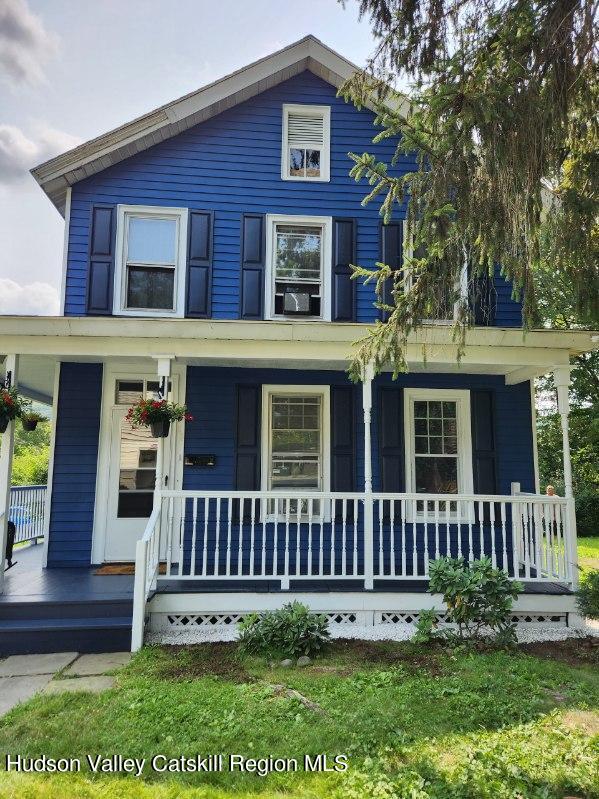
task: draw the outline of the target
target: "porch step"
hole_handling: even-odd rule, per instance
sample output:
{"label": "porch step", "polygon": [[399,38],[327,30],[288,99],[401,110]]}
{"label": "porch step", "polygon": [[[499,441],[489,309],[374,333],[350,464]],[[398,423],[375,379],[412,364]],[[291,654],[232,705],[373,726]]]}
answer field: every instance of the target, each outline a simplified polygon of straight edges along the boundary
{"label": "porch step", "polygon": [[9,602],[0,604],[0,657],[16,654],[32,654],[65,651],[75,651],[84,653],[120,651],[129,650],[131,644],[132,602],[128,600],[100,600],[94,601],[60,603],[52,602]]}

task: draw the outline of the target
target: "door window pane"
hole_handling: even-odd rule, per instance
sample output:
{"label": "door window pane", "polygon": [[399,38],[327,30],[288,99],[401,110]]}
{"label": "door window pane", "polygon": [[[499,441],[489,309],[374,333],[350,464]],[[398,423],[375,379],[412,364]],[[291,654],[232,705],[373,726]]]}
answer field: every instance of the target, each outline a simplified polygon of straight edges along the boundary
{"label": "door window pane", "polygon": [[129,266],[127,277],[127,307],[160,310],[173,310],[174,304],[174,280],[175,274],[174,269],[168,268]]}
{"label": "door window pane", "polygon": [[176,260],[177,221],[173,219],[168,219],[137,217],[129,217],[127,261],[142,264],[156,263],[161,264],[175,264]]}
{"label": "door window pane", "polygon": [[149,429],[144,427],[134,428],[126,419],[121,424],[120,454],[119,463],[119,482],[118,489],[119,493],[117,514],[117,518],[147,518],[151,514],[156,471],[158,440],[152,437]]}

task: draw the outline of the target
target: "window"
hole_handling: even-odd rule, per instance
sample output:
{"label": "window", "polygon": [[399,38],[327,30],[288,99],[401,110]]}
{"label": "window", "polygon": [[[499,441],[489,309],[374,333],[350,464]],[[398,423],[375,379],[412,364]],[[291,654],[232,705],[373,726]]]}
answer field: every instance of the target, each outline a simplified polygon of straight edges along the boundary
{"label": "window", "polygon": [[153,505],[153,495],[155,484],[158,443],[158,439],[152,437],[150,430],[142,427],[134,428],[125,418],[121,424],[117,518],[146,518],[150,516]]}
{"label": "window", "polygon": [[[328,491],[329,452],[328,431],[329,387],[275,386],[265,386],[263,398],[263,488],[267,490],[280,491],[285,494],[297,492]],[[284,512],[286,503],[277,502],[279,514]],[[297,512],[297,503],[291,503],[291,513]],[[314,503],[311,511],[316,514],[319,510]],[[302,512],[308,512],[307,504],[303,503]],[[269,507],[269,513],[274,512],[274,507]]]}
{"label": "window", "polygon": [[[125,405],[130,406],[138,401],[141,397],[150,398],[158,398],[159,384],[159,380],[146,380],[142,379],[134,380],[122,380],[120,379],[116,381],[115,398],[116,405]],[[172,384],[169,380],[168,387],[168,393],[170,394],[172,390]]]}
{"label": "window", "polygon": [[[430,323],[452,323],[456,318],[460,303],[467,299],[468,290],[467,275],[467,267],[465,261],[458,286],[449,280],[446,275],[440,274],[438,279],[435,283],[435,297],[426,311],[424,321]],[[411,242],[407,234],[407,226],[404,222],[405,256],[410,257],[423,257],[424,253],[414,252]],[[406,268],[404,280],[406,289],[411,288],[412,280],[410,271]]]}
{"label": "window", "polygon": [[453,494],[472,492],[472,467],[470,417],[470,398],[469,391],[405,389],[405,432],[407,489],[408,493]]}
{"label": "window", "polygon": [[266,300],[267,317],[330,318],[328,291],[328,275],[330,271],[324,264],[330,264],[331,255],[330,246],[331,217],[288,217],[269,215],[267,220],[268,226]]}
{"label": "window", "polygon": [[290,105],[286,103],[283,107],[283,131],[281,176],[285,180],[316,181],[328,181],[330,177],[330,107],[324,106]]}
{"label": "window", "polygon": [[143,311],[152,316],[183,316],[183,301],[187,210],[151,207],[119,206],[117,242],[117,262],[115,272],[115,313],[140,315]]}

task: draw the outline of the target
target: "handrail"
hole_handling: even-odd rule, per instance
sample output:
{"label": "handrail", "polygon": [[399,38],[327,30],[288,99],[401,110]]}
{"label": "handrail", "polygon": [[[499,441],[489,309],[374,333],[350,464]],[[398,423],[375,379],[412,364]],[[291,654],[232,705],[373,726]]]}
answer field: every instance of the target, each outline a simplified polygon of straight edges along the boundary
{"label": "handrail", "polygon": [[370,497],[374,499],[393,500],[438,501],[505,502],[516,503],[534,500],[545,503],[554,504],[562,503],[567,501],[566,497],[548,496],[540,494],[446,494],[429,494],[412,492],[408,493],[392,492],[374,492],[370,494],[363,492],[337,492],[297,491],[291,492],[284,490],[278,491],[208,490],[170,489],[161,491],[161,495],[165,498],[176,498],[180,497],[210,499],[226,498],[237,499],[259,499],[270,500],[283,498],[320,499],[351,499],[364,500]]}
{"label": "handrail", "polygon": [[152,511],[141,539],[137,541],[136,546],[135,568],[133,602],[131,650],[136,652],[143,644],[146,604],[150,593],[155,586],[159,565],[161,503],[158,501]]}

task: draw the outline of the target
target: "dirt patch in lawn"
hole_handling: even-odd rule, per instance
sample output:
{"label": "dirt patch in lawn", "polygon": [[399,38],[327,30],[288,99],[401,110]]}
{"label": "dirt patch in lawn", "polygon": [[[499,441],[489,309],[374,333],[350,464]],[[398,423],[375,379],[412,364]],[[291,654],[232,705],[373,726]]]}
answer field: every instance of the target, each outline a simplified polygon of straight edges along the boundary
{"label": "dirt patch in lawn", "polygon": [[520,650],[526,654],[541,658],[557,660],[572,666],[599,666],[599,638],[591,637],[584,638],[574,638],[561,641],[550,641],[525,644],[520,645]]}
{"label": "dirt patch in lawn", "polygon": [[[426,651],[411,643],[383,642],[352,640],[336,640],[328,649],[328,653],[334,658],[342,661],[341,669],[348,673],[363,669],[365,665],[375,665],[381,667],[401,666],[412,672],[420,672],[424,671],[435,676],[442,673],[440,658],[442,650],[436,649],[434,644],[429,644]],[[328,668],[323,666],[323,670]]]}
{"label": "dirt patch in lawn", "polygon": [[170,656],[164,659],[158,668],[160,678],[177,680],[194,679],[205,677],[214,677],[237,683],[246,683],[251,682],[255,679],[248,673],[238,656],[238,649],[235,643],[220,642],[208,644],[173,646],[164,647],[164,652]]}
{"label": "dirt patch in lawn", "polygon": [[599,735],[599,713],[593,711],[571,710],[562,715],[562,724],[569,729],[579,730],[590,736]]}

